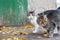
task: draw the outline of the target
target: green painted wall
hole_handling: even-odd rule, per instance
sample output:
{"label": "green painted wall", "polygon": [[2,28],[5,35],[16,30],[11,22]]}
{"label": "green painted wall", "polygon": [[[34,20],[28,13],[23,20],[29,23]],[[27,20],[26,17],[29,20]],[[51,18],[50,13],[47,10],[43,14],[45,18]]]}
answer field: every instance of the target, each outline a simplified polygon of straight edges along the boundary
{"label": "green painted wall", "polygon": [[27,0],[0,0],[0,19],[4,20],[3,21],[3,25],[17,25],[26,24],[27,18],[26,20],[27,14]]}

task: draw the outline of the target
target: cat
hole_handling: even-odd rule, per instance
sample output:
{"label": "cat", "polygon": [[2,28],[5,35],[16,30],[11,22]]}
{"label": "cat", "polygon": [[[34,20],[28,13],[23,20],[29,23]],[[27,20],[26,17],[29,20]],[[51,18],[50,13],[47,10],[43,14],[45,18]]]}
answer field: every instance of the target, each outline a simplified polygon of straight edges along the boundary
{"label": "cat", "polygon": [[[46,29],[48,33],[52,38],[54,34],[58,34],[58,28],[60,25],[59,26],[60,18],[60,10],[56,9],[58,10],[48,10],[38,14],[39,16],[38,20],[39,19],[40,20],[44,20],[44,17],[47,18],[47,24],[42,27],[46,27]],[[38,24],[41,24],[38,22],[37,20]]]}
{"label": "cat", "polygon": [[58,31],[60,19],[60,10],[56,9],[58,10],[48,10],[41,13],[38,13],[37,16],[32,14],[35,12],[30,12],[30,16],[29,14],[28,18],[30,21],[35,27],[33,33],[37,33],[39,31],[38,28],[40,27],[41,28],[42,27],[47,30],[47,34],[48,33],[50,37],[53,37],[54,34],[58,34]]}
{"label": "cat", "polygon": [[[37,23],[38,15],[34,15],[34,11],[30,11],[32,12],[29,12],[29,17],[28,15],[29,22],[33,24],[35,26],[33,32],[33,33],[37,33],[39,31],[39,27],[41,30],[42,26]],[[42,30],[43,30],[43,29],[42,28]],[[45,31],[45,30],[44,29],[44,31]]]}

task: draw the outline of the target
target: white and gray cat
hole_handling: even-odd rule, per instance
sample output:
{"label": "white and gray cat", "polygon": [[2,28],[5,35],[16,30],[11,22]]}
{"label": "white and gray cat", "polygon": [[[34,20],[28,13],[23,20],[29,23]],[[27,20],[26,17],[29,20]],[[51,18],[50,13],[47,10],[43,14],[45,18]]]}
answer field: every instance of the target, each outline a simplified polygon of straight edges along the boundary
{"label": "white and gray cat", "polygon": [[37,33],[38,31],[38,27],[39,29],[40,25],[38,25],[37,20],[37,16],[32,14],[34,13],[32,10],[30,13],[29,11],[29,15],[28,18],[31,24],[32,23],[35,27],[33,31],[33,33]]}
{"label": "white and gray cat", "polygon": [[[39,31],[38,28],[41,27],[42,27],[46,29],[48,33],[52,38],[54,34],[58,34],[58,28],[57,30],[59,19],[60,21],[60,17],[56,15],[59,15],[60,13],[58,10],[48,10],[46,11],[45,11],[41,13],[40,12],[37,16],[32,14],[34,13],[32,12],[30,12],[30,16],[29,14],[28,18],[30,21],[35,27],[33,31],[33,33],[37,33]],[[47,18],[48,19],[48,23],[46,25],[42,26],[44,25],[39,24],[39,21],[38,20],[42,19],[43,21],[43,18]],[[47,27],[45,28],[44,26],[45,26]],[[43,14],[44,14],[44,15],[43,16]]]}
{"label": "white and gray cat", "polygon": [[39,15],[39,19],[43,19],[44,17],[45,16],[48,20],[48,25],[47,23],[48,27],[47,25],[47,31],[49,35],[53,36],[54,34],[58,34],[59,29],[58,31],[60,24],[59,26],[60,22],[60,10],[56,9],[58,10],[48,10],[43,12],[39,14],[37,15]]}

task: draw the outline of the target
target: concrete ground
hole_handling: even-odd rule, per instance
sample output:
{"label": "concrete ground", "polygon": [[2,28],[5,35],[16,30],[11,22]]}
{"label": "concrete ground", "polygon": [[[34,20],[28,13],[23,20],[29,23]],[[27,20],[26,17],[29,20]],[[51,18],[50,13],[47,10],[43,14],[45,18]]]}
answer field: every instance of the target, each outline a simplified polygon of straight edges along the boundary
{"label": "concrete ground", "polygon": [[[14,37],[17,37],[17,38],[26,38],[27,40],[60,40],[60,35],[49,38],[45,38],[45,37],[43,37],[39,32],[37,33],[36,34],[32,33],[32,30],[31,29],[25,30],[27,33],[30,33],[28,35],[20,35],[20,34],[19,35],[12,35],[12,33],[10,32],[11,30],[15,30],[13,32],[16,32],[17,33],[17,31],[19,31],[20,29],[23,30],[23,28],[22,27],[11,27],[10,29],[8,27],[6,31],[7,33],[6,34],[3,34],[2,32],[0,32],[0,40],[1,40],[1,38],[7,40],[7,38],[11,37],[12,38],[12,40],[14,40]],[[9,29],[9,30],[8,29]]]}

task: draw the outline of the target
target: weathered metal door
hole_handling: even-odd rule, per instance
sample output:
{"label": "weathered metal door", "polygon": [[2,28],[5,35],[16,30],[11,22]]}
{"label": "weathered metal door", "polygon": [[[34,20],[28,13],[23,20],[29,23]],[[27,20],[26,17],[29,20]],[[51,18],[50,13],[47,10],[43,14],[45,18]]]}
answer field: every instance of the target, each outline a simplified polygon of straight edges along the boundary
{"label": "weathered metal door", "polygon": [[18,25],[25,24],[26,23],[27,11],[27,0],[0,0],[0,25]]}

